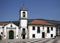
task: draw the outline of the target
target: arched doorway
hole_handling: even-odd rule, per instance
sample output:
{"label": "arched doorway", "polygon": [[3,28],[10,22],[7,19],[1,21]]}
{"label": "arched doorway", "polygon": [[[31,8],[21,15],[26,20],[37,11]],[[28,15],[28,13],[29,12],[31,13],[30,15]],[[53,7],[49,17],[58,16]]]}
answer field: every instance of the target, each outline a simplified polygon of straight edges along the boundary
{"label": "arched doorway", "polygon": [[2,40],[2,36],[0,34],[0,40]]}
{"label": "arched doorway", "polygon": [[14,39],[14,31],[10,30],[9,33],[9,39]]}
{"label": "arched doorway", "polygon": [[42,32],[42,38],[45,38],[45,32]]}
{"label": "arched doorway", "polygon": [[26,36],[25,30],[23,27],[22,32],[22,39],[25,39],[25,34]]}

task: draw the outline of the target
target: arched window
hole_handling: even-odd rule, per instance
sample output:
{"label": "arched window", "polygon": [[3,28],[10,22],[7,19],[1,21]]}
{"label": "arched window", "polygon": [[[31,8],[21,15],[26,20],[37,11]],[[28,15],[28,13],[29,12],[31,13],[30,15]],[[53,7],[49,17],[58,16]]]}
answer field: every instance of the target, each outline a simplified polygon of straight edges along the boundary
{"label": "arched window", "polygon": [[23,12],[23,17],[25,17],[25,12]]}

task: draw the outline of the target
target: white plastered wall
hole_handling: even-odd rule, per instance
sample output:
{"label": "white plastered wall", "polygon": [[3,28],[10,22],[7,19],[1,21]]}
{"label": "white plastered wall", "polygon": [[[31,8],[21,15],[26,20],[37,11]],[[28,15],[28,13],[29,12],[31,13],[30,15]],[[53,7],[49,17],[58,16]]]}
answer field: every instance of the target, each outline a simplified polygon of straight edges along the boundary
{"label": "white plastered wall", "polygon": [[[8,37],[9,33],[9,31],[12,30],[14,31],[14,39],[18,39],[17,35],[19,35],[18,32],[19,29],[18,26],[14,25],[16,24],[10,23],[4,27],[4,35],[5,35],[4,39],[8,39],[9,35]],[[11,26],[12,24],[12,28]]]}
{"label": "white plastered wall", "polygon": [[[49,27],[50,33],[47,33],[47,28],[48,26],[41,26],[40,24],[39,28],[40,26],[40,33],[37,33],[37,29],[38,25],[36,26],[34,25],[35,26],[35,30],[32,30],[33,25],[30,25],[28,26],[29,32],[29,39],[33,39],[42,38],[42,32],[45,32],[45,38],[51,38],[51,34],[53,34],[53,38],[52,36],[53,39],[56,35],[56,27],[53,26],[53,31],[51,31],[51,26],[49,26]],[[32,37],[32,34],[35,34],[35,38]]]}

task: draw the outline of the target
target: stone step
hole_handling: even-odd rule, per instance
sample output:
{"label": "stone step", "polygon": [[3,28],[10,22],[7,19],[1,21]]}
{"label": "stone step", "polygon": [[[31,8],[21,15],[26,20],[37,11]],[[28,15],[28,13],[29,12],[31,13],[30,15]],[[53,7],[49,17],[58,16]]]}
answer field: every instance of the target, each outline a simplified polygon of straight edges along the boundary
{"label": "stone step", "polygon": [[19,39],[15,40],[17,39],[13,40],[0,40],[0,43],[60,43],[60,39],[56,38],[55,39],[49,38],[51,39],[45,38],[43,39],[23,39],[25,40],[21,39]]}

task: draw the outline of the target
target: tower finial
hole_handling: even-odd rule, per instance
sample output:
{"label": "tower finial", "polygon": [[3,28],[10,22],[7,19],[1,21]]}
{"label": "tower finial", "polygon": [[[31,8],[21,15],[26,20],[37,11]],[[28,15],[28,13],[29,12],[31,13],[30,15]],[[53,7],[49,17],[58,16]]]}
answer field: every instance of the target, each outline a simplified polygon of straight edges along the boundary
{"label": "tower finial", "polygon": [[22,6],[20,10],[23,11],[27,11],[27,8],[25,6],[25,1],[23,0]]}
{"label": "tower finial", "polygon": [[25,0],[22,0],[22,6],[20,10],[21,11],[27,11],[27,8],[25,6]]}
{"label": "tower finial", "polygon": [[22,7],[23,5],[24,7],[25,2],[24,4],[24,0],[23,1]]}

